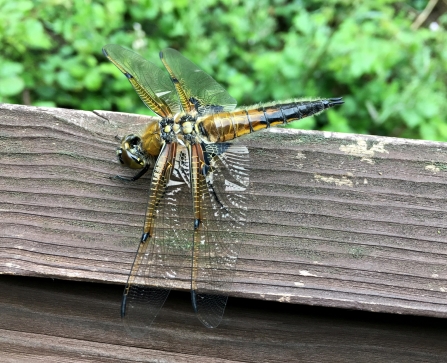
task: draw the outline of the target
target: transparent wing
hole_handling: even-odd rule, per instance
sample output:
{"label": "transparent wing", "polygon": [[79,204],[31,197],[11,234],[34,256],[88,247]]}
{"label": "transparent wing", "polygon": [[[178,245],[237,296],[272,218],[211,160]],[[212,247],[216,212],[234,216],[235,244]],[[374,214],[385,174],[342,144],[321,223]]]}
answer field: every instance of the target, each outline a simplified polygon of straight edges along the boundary
{"label": "transparent wing", "polygon": [[236,100],[228,94],[226,90],[209,75],[174,49],[167,48],[160,52],[160,57],[170,75],[179,96],[184,112],[196,112],[200,115],[208,113],[214,113],[233,110],[237,104]]}
{"label": "transparent wing", "polygon": [[245,229],[247,212],[249,200],[249,156],[247,147],[223,143],[206,145],[202,158],[199,154],[199,166],[197,176],[197,189],[192,182],[192,188],[194,192],[193,199],[199,201],[195,206],[195,214],[200,216],[201,223],[194,231],[194,240],[192,262],[192,270],[191,291],[193,306],[199,319],[206,327],[216,327],[222,319],[228,297],[226,293],[230,288],[232,282],[239,249],[239,244]]}
{"label": "transparent wing", "polygon": [[[141,337],[147,334],[150,326],[162,307],[170,291],[170,287],[165,287],[167,278],[173,283],[183,282],[185,286],[190,279],[190,269],[192,234],[191,228],[192,222],[192,211],[188,184],[183,181],[178,171],[173,169],[173,165],[182,167],[181,162],[177,161],[181,152],[176,144],[169,144],[164,146],[160,154],[153,172],[150,190],[150,196],[144,226],[144,232],[128,280],[123,296],[121,313],[125,327],[129,334],[136,337]],[[183,199],[187,196],[187,202]]]}
{"label": "transparent wing", "polygon": [[169,76],[162,70],[153,63],[148,61],[135,52],[114,44],[108,44],[103,49],[103,53],[128,79],[144,103],[153,111],[161,117],[170,117],[181,111],[179,100],[174,86]]}

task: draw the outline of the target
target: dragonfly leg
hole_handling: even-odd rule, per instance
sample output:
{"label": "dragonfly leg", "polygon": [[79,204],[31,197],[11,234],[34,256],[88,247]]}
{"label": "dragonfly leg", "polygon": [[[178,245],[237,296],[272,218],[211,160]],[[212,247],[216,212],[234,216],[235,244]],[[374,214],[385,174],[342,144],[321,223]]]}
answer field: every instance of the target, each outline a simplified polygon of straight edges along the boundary
{"label": "dragonfly leg", "polygon": [[133,177],[129,177],[118,175],[111,177],[112,180],[119,180],[128,182],[132,182],[137,180],[140,178],[149,170],[150,166],[149,164],[146,164],[144,168],[135,175]]}

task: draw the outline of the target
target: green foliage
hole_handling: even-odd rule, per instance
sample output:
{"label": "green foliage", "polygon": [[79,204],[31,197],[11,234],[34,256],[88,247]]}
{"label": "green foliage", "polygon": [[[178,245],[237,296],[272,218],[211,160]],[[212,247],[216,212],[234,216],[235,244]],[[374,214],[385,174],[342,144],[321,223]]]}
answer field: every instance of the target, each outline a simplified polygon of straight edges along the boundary
{"label": "green foliage", "polygon": [[194,2],[186,0],[110,0],[106,1],[82,0],[0,0],[0,102],[19,103],[90,110],[103,109],[142,113],[149,113],[120,72],[102,55],[101,48],[107,43],[115,43],[137,50],[146,58],[161,65],[157,59],[159,50],[169,46],[177,49],[223,84],[240,105],[299,97],[345,97],[345,105],[314,118],[294,123],[293,127],[440,140],[447,140],[446,106],[447,90],[446,14],[438,20],[439,29],[431,30],[425,27],[412,31],[411,24],[427,2],[418,0],[407,3],[391,0],[352,3],[346,0],[316,1],[312,2],[283,0],[205,0]]}

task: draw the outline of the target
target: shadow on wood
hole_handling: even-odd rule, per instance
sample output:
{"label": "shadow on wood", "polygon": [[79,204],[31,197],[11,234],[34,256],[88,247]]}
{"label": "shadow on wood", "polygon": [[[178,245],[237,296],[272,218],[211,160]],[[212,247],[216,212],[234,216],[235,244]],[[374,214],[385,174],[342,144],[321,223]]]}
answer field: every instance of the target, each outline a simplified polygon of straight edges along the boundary
{"label": "shadow on wood", "polygon": [[439,362],[444,361],[447,351],[445,340],[447,329],[443,320],[424,317],[414,317],[349,311],[345,310],[230,298],[224,322],[216,329],[206,329],[195,317],[191,309],[189,294],[178,292],[172,294],[151,328],[151,334],[145,339],[133,339],[125,331],[118,314],[122,289],[118,286],[69,281],[20,277],[0,276],[0,289],[4,292],[0,298],[2,317],[0,321],[0,348],[3,362],[28,361],[60,362],[65,360],[81,362],[152,362],[156,361],[171,362],[293,362]]}

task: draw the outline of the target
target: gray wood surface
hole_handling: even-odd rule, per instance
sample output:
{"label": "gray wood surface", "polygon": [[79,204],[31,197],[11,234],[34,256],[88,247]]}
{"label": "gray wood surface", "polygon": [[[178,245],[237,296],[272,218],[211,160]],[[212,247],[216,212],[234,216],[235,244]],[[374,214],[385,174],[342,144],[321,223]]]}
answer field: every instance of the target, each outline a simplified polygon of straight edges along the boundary
{"label": "gray wood surface", "polygon": [[[236,270],[235,281],[228,293],[235,296],[283,302],[440,317],[447,317],[447,188],[447,144],[434,142],[324,132],[271,129],[240,139],[251,151],[253,203]],[[140,238],[147,196],[149,175],[130,185],[109,178],[115,174],[132,175],[132,171],[121,168],[115,157],[116,137],[130,130],[139,131],[147,120],[143,117],[102,111],[91,112],[1,104],[0,113],[0,274],[54,277],[58,278],[124,284]],[[187,280],[174,284],[179,289],[188,289]]]}

